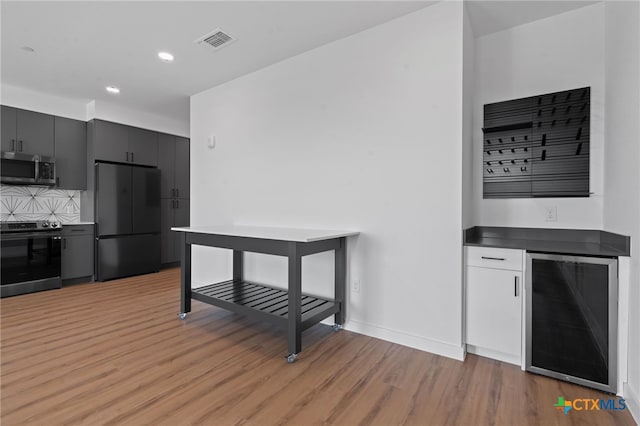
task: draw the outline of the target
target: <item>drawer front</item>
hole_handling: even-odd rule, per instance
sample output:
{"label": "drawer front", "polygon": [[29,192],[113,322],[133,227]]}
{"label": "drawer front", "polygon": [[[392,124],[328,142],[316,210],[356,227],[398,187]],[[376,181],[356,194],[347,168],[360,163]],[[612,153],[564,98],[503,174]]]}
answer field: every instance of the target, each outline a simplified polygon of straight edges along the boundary
{"label": "drawer front", "polygon": [[93,235],[94,231],[93,225],[64,225],[62,228],[62,235],[66,236],[81,235]]}
{"label": "drawer front", "polygon": [[518,271],[522,271],[523,267],[522,262],[523,254],[523,250],[484,247],[466,246],[466,265],[471,266],[484,267],[498,269],[502,269]]}

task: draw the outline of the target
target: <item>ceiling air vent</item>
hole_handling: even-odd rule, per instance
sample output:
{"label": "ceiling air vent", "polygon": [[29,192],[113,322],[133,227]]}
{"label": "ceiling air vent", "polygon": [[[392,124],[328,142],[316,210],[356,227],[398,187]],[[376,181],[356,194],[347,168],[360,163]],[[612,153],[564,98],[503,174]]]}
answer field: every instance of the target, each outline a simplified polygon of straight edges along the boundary
{"label": "ceiling air vent", "polygon": [[193,42],[200,45],[214,50],[218,50],[230,44],[236,40],[228,34],[223,32],[219,27],[203,36]]}

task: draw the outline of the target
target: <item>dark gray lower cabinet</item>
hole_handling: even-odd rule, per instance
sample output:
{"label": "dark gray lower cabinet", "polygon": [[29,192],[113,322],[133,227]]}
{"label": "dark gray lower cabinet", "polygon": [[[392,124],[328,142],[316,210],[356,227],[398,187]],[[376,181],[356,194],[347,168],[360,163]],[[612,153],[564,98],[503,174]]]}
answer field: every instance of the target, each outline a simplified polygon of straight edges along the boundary
{"label": "dark gray lower cabinet", "polygon": [[94,225],[64,225],[62,229],[62,272],[62,279],[66,280],[89,277],[90,281],[94,271]]}
{"label": "dark gray lower cabinet", "polygon": [[170,230],[171,227],[182,226],[189,226],[190,199],[161,199],[161,210],[161,260],[162,264],[174,263],[180,261],[180,252],[179,237],[176,232]]}

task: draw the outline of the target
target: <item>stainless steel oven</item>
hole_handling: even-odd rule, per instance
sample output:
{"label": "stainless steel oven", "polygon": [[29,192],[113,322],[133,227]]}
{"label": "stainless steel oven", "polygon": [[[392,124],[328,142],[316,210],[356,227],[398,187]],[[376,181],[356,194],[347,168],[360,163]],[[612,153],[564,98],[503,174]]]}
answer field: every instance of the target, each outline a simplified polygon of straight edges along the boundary
{"label": "stainless steel oven", "polygon": [[2,222],[1,227],[0,238],[1,250],[0,254],[1,262],[0,295],[6,297],[61,287],[61,238],[60,225],[54,222],[36,221],[34,222]]}
{"label": "stainless steel oven", "polygon": [[56,185],[56,177],[55,158],[49,157],[12,152],[3,152],[0,154],[1,164],[1,177],[0,181],[7,184],[40,185],[52,186]]}
{"label": "stainless steel oven", "polygon": [[526,370],[613,393],[617,391],[617,340],[618,303],[617,258],[607,258],[549,254],[543,253],[527,253],[526,345]]}

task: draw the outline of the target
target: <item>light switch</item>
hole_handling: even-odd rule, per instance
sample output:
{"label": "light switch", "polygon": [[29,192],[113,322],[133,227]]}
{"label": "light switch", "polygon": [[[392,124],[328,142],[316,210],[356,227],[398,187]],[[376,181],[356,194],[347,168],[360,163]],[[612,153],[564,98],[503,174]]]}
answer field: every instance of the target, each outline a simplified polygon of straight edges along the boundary
{"label": "light switch", "polygon": [[216,144],[216,139],[215,135],[211,135],[207,138],[208,148],[210,149],[214,149]]}

